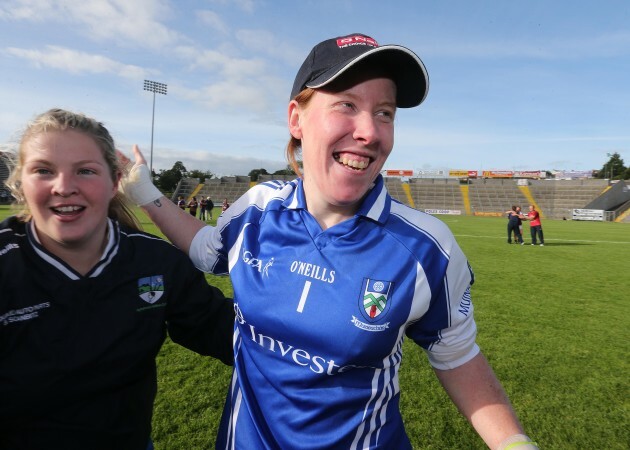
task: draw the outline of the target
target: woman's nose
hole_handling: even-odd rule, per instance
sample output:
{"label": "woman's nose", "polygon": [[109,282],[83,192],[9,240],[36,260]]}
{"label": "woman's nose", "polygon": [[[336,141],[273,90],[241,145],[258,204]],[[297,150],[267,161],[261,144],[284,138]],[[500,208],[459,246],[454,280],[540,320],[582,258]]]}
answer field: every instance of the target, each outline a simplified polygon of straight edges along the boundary
{"label": "woman's nose", "polygon": [[367,113],[360,113],[355,118],[355,130],[353,134],[354,138],[367,144],[375,142],[378,138],[378,127],[376,122],[376,118],[371,114]]}
{"label": "woman's nose", "polygon": [[73,194],[77,192],[76,184],[73,175],[63,173],[59,173],[56,178],[53,187],[53,194],[58,195],[62,197],[68,197]]}

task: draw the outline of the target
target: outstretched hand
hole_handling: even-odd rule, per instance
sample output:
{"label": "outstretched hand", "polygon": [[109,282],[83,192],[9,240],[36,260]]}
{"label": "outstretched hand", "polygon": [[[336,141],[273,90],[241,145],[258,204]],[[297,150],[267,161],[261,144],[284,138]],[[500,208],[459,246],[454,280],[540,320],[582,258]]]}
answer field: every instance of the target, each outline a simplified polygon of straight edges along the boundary
{"label": "outstretched hand", "polygon": [[132,160],[119,150],[116,150],[116,152],[120,166],[126,175],[135,167],[139,165],[147,164],[146,160],[144,157],[137,144],[133,144],[132,151],[134,159],[133,163]]}
{"label": "outstretched hand", "polygon": [[133,154],[135,161],[133,164],[129,158],[121,152],[117,150],[117,155],[123,174],[121,181],[121,191],[132,201],[141,207],[162,197],[162,193],[153,185],[150,172],[145,159],[138,146],[134,144],[133,149]]}
{"label": "outstretched hand", "polygon": [[146,160],[144,157],[137,144],[134,144],[132,148],[133,153],[135,161],[135,165],[147,164]]}

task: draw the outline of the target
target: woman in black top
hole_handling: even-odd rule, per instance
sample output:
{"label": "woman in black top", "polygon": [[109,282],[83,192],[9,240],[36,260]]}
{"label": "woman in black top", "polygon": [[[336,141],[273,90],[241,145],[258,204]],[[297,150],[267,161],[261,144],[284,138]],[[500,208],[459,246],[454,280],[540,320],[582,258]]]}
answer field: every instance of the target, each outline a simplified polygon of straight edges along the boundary
{"label": "woman in black top", "polygon": [[8,185],[24,211],[0,223],[0,425],[0,449],[143,450],[152,447],[150,438],[152,410],[157,388],[155,358],[168,332],[173,340],[201,354],[214,356],[231,365],[232,361],[233,305],[219,290],[208,285],[203,274],[195,269],[186,255],[162,239],[140,231],[118,188],[120,176],[113,140],[101,123],[82,115],[56,109],[38,116],[25,131]]}

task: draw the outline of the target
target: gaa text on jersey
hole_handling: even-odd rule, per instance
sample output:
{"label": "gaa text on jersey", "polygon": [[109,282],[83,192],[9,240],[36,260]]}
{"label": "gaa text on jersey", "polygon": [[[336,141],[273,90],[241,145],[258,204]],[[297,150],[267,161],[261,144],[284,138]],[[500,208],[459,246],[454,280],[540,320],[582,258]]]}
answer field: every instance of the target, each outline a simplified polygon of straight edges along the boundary
{"label": "gaa text on jersey", "polygon": [[269,269],[274,263],[274,259],[272,258],[266,263],[261,259],[255,258],[253,254],[249,251],[243,248],[242,258],[243,262],[257,269],[259,273],[263,273],[267,277]]}

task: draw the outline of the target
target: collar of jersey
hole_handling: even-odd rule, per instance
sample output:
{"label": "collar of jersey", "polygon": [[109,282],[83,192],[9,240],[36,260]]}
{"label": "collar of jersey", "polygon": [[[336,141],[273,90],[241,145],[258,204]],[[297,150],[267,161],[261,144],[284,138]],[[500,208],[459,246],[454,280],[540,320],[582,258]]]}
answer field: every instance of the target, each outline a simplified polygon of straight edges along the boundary
{"label": "collar of jersey", "polygon": [[[31,221],[27,223],[26,230],[27,237],[31,245],[37,254],[45,261],[56,268],[69,278],[73,280],[78,280],[84,277],[69,266],[61,259],[46,250],[41,244],[35,228],[33,222]],[[85,276],[85,278],[92,278],[97,277],[110,262],[117,253],[119,244],[120,234],[118,223],[108,218],[108,241],[100,260]]]}
{"label": "collar of jersey", "polygon": [[[356,215],[364,217],[379,223],[384,224],[389,214],[391,206],[391,199],[385,187],[383,177],[379,174],[375,180]],[[303,184],[301,177],[297,182],[292,194],[287,197],[282,206],[288,209],[299,210],[299,209],[306,210],[306,205]]]}

